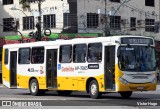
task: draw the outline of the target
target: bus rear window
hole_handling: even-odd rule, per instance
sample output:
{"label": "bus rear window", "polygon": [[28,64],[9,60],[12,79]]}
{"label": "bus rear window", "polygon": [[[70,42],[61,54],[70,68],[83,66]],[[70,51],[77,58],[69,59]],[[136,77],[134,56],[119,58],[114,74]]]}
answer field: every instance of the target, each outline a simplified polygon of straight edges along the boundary
{"label": "bus rear window", "polygon": [[8,49],[5,49],[5,50],[4,63],[7,64],[8,64]]}

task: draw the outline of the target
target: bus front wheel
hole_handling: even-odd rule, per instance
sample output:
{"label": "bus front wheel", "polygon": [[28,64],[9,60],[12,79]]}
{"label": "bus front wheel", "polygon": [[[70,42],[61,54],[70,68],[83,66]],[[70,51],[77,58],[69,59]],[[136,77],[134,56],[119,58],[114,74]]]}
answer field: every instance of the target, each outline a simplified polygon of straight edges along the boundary
{"label": "bus front wheel", "polygon": [[91,97],[91,98],[96,99],[101,97],[102,93],[99,92],[99,88],[98,84],[96,80],[92,80],[90,83],[89,88],[89,93]]}
{"label": "bus front wheel", "polygon": [[29,87],[31,95],[32,95],[36,96],[41,94],[42,93],[39,89],[39,87],[38,83],[36,79],[32,79],[30,82],[30,86]]}
{"label": "bus front wheel", "polygon": [[120,95],[124,98],[128,98],[132,95],[132,91],[128,91],[126,92],[120,92]]}

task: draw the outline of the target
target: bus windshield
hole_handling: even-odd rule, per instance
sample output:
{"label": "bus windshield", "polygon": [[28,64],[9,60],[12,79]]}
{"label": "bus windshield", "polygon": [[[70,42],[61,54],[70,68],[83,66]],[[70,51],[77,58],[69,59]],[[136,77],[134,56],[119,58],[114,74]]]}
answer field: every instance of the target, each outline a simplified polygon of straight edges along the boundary
{"label": "bus windshield", "polygon": [[155,51],[154,47],[146,46],[132,46],[128,45],[130,46],[120,46],[118,50],[118,62],[119,68],[123,71],[154,71],[156,68],[156,64]]}

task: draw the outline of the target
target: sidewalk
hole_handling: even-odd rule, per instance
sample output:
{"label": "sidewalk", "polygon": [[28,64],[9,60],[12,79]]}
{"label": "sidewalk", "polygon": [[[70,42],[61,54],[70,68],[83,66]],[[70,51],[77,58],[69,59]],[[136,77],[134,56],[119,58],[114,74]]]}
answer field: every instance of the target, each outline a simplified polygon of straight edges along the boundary
{"label": "sidewalk", "polygon": [[1,85],[0,83],[0,88],[3,87],[2,83]]}

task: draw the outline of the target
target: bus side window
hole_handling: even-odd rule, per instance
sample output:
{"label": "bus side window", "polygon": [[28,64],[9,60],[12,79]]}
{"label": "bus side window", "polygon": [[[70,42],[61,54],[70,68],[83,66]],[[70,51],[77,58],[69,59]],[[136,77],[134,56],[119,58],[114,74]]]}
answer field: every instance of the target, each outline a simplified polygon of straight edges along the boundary
{"label": "bus side window", "polygon": [[32,56],[31,60],[32,64],[44,63],[44,47],[33,47],[32,49],[32,53],[31,58]]}
{"label": "bus side window", "polygon": [[76,44],[75,46],[74,44],[73,51],[73,61],[76,63],[82,62],[86,62],[86,54],[87,48],[86,44]]}
{"label": "bus side window", "polygon": [[29,64],[30,62],[30,48],[20,48],[19,51],[18,63],[21,64]]}
{"label": "bus side window", "polygon": [[59,62],[64,63],[70,63],[72,60],[72,45],[62,45],[64,46],[60,46],[60,55]]}
{"label": "bus side window", "polygon": [[4,63],[7,64],[8,64],[8,56],[9,50],[7,49],[5,49],[5,54]]}
{"label": "bus side window", "polygon": [[89,44],[88,47],[88,59],[87,57],[88,62],[101,62],[102,60],[102,44],[100,43],[91,43],[93,44]]}

